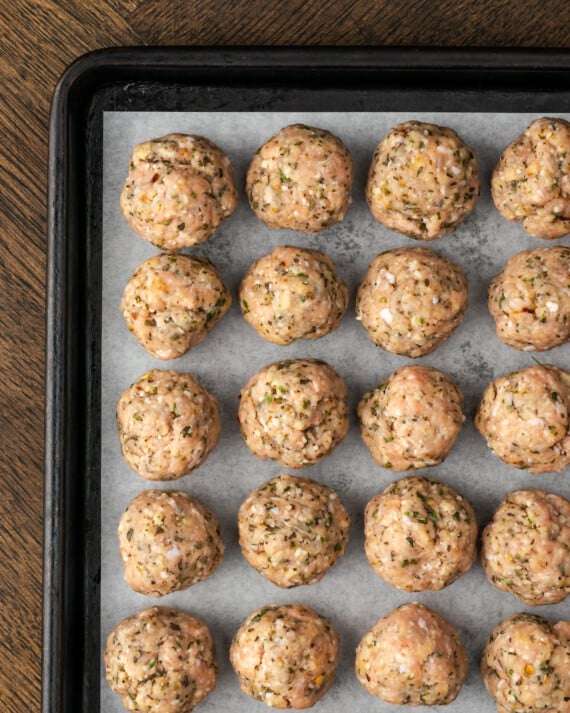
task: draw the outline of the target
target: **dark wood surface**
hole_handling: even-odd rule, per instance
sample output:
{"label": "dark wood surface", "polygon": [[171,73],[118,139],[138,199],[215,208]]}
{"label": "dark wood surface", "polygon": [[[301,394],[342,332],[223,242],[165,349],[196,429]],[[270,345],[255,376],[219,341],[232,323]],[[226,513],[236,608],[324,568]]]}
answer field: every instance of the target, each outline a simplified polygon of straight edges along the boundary
{"label": "dark wood surface", "polygon": [[435,0],[297,0],[198,0],[192,3],[173,0],[10,0],[0,3],[0,74],[2,85],[0,109],[0,385],[0,607],[0,710],[9,713],[40,710],[41,656],[43,453],[46,181],[49,104],[56,80],[71,61],[89,50],[108,46],[165,44],[176,45],[422,45],[443,46],[570,47],[570,3],[566,0],[457,0],[448,3]]}

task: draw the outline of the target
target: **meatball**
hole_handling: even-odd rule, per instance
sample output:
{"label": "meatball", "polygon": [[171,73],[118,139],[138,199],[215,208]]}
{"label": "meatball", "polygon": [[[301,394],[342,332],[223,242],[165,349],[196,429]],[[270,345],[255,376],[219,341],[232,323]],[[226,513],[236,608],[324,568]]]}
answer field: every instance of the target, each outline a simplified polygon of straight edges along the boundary
{"label": "meatball", "polygon": [[454,581],[470,568],[476,557],[477,523],[475,514],[470,504],[452,488],[436,480],[419,477],[407,477],[391,484],[382,492],[370,500],[365,509],[365,551],[369,562],[378,575],[394,587],[406,591],[440,590]]}
{"label": "meatball", "polygon": [[499,506],[492,519],[483,532],[481,558],[487,577],[500,591],[508,591],[530,606],[561,602],[570,592],[570,502],[558,495],[537,490],[523,490],[510,493]]}
{"label": "meatball", "polygon": [[333,490],[310,479],[283,474],[268,481],[251,493],[242,503],[238,515],[239,537],[242,553],[251,566],[270,581],[280,587],[286,588],[318,582],[344,553],[348,537],[350,518],[337,493]]}
{"label": "meatball", "polygon": [[423,366],[404,366],[392,373],[387,380],[363,396],[358,407],[362,437],[377,465],[397,471],[403,471],[437,465],[444,461],[456,441],[464,419],[461,407],[463,395],[449,376],[434,368]]}
{"label": "meatball", "polygon": [[309,607],[298,604],[264,607],[251,613],[234,636],[230,650],[230,660],[239,678],[241,689],[244,693],[273,707],[302,709],[310,707],[323,697],[332,683],[338,658],[339,636],[330,624]]}
{"label": "meatball", "polygon": [[475,154],[452,129],[415,121],[408,121],[393,128],[377,146],[370,166],[366,190],[367,202],[374,217],[385,226],[415,239],[432,240],[454,230],[474,208],[480,191],[477,162]]}
{"label": "meatball", "polygon": [[536,365],[501,376],[489,384],[485,390],[475,418],[475,425],[486,440],[488,445],[498,457],[506,463],[518,468],[527,469],[532,473],[555,472],[562,470],[570,463],[569,407],[570,403],[570,374],[552,365]]}
{"label": "meatball", "polygon": [[132,589],[144,595],[157,597],[187,588],[211,575],[222,560],[224,549],[220,534],[220,524],[214,513],[195,499],[180,491],[147,490],[141,493],[130,502],[122,516],[118,528],[119,548],[127,582]]}
{"label": "meatball", "polygon": [[412,358],[429,354],[445,341],[462,322],[467,306],[467,279],[461,267],[425,248],[402,248],[381,253],[372,262],[358,289],[356,301],[356,314],[373,342],[387,351]]}
{"label": "meatball", "polygon": [[507,345],[523,351],[547,350],[570,340],[570,249],[562,247],[550,247],[520,252],[511,258],[501,272],[494,278],[489,288],[488,301],[489,309],[496,323],[497,336]]}
{"label": "meatball", "polygon": [[525,231],[536,238],[555,239],[570,233],[570,123],[562,119],[542,118],[535,121],[504,150],[492,177],[491,190],[495,206],[504,217],[511,221],[521,221]]}
{"label": "meatball", "polygon": [[416,705],[441,705],[449,703],[457,697],[467,673],[468,661],[457,630],[438,613],[419,603],[409,603],[401,606],[379,620],[361,640],[356,651],[356,675],[362,686],[371,694],[393,704]]}
{"label": "meatball", "polygon": [[174,254],[163,254],[150,258],[138,267],[125,287],[120,307],[128,328],[139,342],[155,358],[168,360],[180,357],[192,347],[201,342],[228,310],[231,304],[231,296],[214,267],[207,259]]}
{"label": "meatball", "polygon": [[263,368],[250,378],[241,391],[238,417],[243,437],[250,450],[259,458],[275,460],[285,467],[296,469],[316,462],[328,455],[348,433],[347,387],[343,379],[325,362],[317,359],[298,359],[275,362]]}
{"label": "meatball", "polygon": [[107,681],[113,691],[121,696],[123,704],[127,710],[143,713],[188,713],[214,689],[216,683],[217,667],[214,645],[209,629],[203,622],[181,611],[175,609],[156,606],[142,610],[118,623],[109,633],[104,654],[104,661]]}
{"label": "meatball", "polygon": [[217,146],[204,137],[180,134],[170,134],[163,137],[138,144],[133,151],[128,177],[122,191],[120,201],[122,211],[133,231],[159,248],[167,250],[176,250],[201,243],[208,239],[221,222],[232,214],[238,202],[232,167],[228,158]]}
{"label": "meatball", "polygon": [[570,622],[562,621],[554,625],[544,618],[524,613],[520,613],[509,617],[493,630],[482,656],[481,671],[486,688],[495,700],[499,713],[570,713]]}
{"label": "meatball", "polygon": [[218,442],[220,434],[220,420],[217,400],[189,374],[155,369],[145,374],[135,383],[123,392],[117,404],[117,425],[123,456],[130,467],[137,473],[148,480],[172,480],[188,474],[201,465]]}
{"label": "meatball", "polygon": [[351,202],[351,192],[353,180],[353,162],[348,150],[341,140],[327,130],[295,124],[283,128],[256,151],[248,170],[246,180],[246,190],[250,205],[259,219],[271,228],[286,228],[309,233],[318,233],[343,220]]}
{"label": "meatball", "polygon": [[348,289],[343,280],[338,277],[335,266],[331,259],[322,252],[294,247],[276,247],[273,252],[259,259],[250,267],[240,287],[240,302],[243,314],[248,323],[255,328],[262,337],[271,342],[282,345],[287,345],[300,338],[315,339],[322,337],[338,327],[348,305]]}

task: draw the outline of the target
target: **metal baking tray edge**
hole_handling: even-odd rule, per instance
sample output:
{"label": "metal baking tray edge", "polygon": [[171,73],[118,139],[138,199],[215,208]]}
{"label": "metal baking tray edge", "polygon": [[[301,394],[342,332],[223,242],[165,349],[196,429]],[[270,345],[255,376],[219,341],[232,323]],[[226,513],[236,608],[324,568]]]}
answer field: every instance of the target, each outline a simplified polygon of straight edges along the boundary
{"label": "metal baking tray edge", "polygon": [[127,108],[175,109],[184,96],[165,101],[171,88],[213,82],[227,84],[239,79],[251,88],[288,86],[291,92],[317,86],[348,92],[360,87],[379,97],[387,86],[394,90],[393,97],[403,96],[412,86],[434,97],[460,90],[488,97],[494,91],[492,103],[510,102],[509,110],[529,94],[539,97],[558,91],[570,96],[570,50],[550,50],[290,47],[286,48],[132,48],[105,49],[87,54],[72,64],[60,79],[52,100],[49,141],[46,386],[42,713],[99,712],[100,471],[99,467],[101,246],[98,183],[100,179],[100,147],[90,147],[88,139],[103,109],[96,96],[105,88],[115,87],[115,101]]}

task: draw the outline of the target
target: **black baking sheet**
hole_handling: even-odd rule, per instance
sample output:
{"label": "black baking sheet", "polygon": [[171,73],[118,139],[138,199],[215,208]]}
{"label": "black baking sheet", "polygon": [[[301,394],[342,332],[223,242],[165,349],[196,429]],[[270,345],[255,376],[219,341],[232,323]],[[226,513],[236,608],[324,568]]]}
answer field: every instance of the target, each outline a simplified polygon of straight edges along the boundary
{"label": "black baking sheet", "polygon": [[44,646],[44,712],[99,711],[100,645],[99,628],[100,573],[100,446],[102,166],[103,113],[109,111],[385,111],[434,112],[499,111],[559,114],[570,111],[570,65],[568,52],[520,53],[419,50],[325,49],[258,50],[127,49],[94,53],[79,61],[64,76],[57,89],[52,110],[50,158],[46,476]]}

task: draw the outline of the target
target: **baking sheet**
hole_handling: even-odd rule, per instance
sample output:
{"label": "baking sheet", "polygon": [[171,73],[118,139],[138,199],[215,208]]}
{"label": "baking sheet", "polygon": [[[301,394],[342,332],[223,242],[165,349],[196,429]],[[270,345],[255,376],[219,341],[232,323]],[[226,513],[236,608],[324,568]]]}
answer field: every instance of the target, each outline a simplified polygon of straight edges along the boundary
{"label": "baking sheet", "polygon": [[[354,652],[359,639],[378,619],[403,602],[419,601],[439,611],[457,626],[469,655],[470,671],[459,697],[444,710],[489,713],[496,710],[482,683],[478,670],[480,653],[493,626],[516,611],[533,611],[554,620],[570,617],[570,603],[531,608],[489,585],[478,562],[460,579],[442,591],[410,594],[393,589],[375,574],[365,558],[363,547],[363,511],[368,499],[402,476],[376,466],[361,440],[355,412],[359,398],[399,366],[411,363],[429,364],[450,373],[464,393],[466,420],[454,449],[442,465],[416,472],[439,479],[458,489],[473,505],[483,526],[503,496],[512,489],[538,487],[570,497],[569,473],[535,476],[506,466],[493,456],[472,423],[474,411],[486,383],[506,371],[534,364],[530,355],[507,347],[498,340],[486,304],[487,284],[513,254],[525,249],[555,244],[526,236],[521,226],[509,223],[493,207],[489,190],[490,175],[502,149],[535,118],[535,114],[440,113],[304,113],[222,112],[218,113],[106,112],[104,116],[101,466],[101,641],[116,622],[140,609],[155,604],[177,607],[206,621],[214,635],[219,663],[218,687],[197,710],[238,713],[268,709],[242,693],[227,657],[232,636],[250,611],[266,604],[304,602],[328,618],[340,634],[341,648],[335,683],[313,710],[330,713],[351,710],[394,711],[394,707],[366,694],[354,676]],[[364,199],[365,176],[376,144],[394,124],[411,118],[453,127],[478,154],[482,192],[476,208],[457,231],[425,246],[463,266],[469,279],[469,307],[463,325],[435,352],[416,361],[386,353],[372,344],[354,314],[354,293],[371,260],[382,250],[421,244],[383,227],[372,218]],[[236,517],[240,503],[255,486],[285,471],[278,463],[257,460],[243,443],[236,420],[239,391],[252,373],[274,360],[300,357],[323,357],[347,380],[352,427],[346,439],[327,459],[297,472],[337,489],[353,520],[346,555],[316,584],[283,591],[266,581],[245,562],[238,549]],[[172,132],[203,134],[221,146],[232,160],[240,193],[239,207],[209,241],[186,252],[211,258],[235,299],[231,309],[204,342],[176,361],[153,360],[128,332],[118,307],[126,282],[140,263],[158,251],[131,231],[119,210],[119,198],[134,144]],[[246,168],[256,148],[284,125],[300,122],[332,130],[346,143],[356,163],[352,205],[344,222],[316,236],[267,229],[251,212],[243,191]],[[152,367],[190,372],[219,399],[223,433],[218,447],[195,474],[167,484],[151,484],[132,472],[122,460],[115,424],[115,406],[122,391]],[[226,550],[224,560],[213,576],[189,589],[157,600],[134,593],[124,581],[115,531],[124,508],[135,495],[149,487],[184,490],[213,509],[219,515]],[[264,342],[241,316],[236,293],[240,281],[251,262],[283,243],[324,250],[335,262],[351,293],[351,303],[340,328],[322,339],[281,347]],[[538,360],[570,369],[570,344],[538,355]],[[124,711],[119,699],[106,685],[102,667],[101,710],[110,713]]]}

